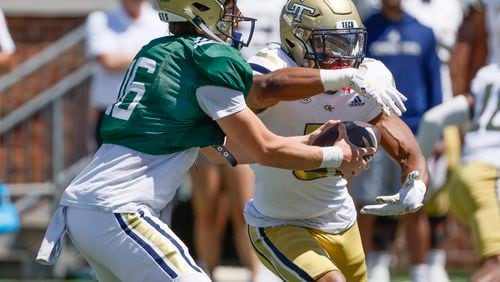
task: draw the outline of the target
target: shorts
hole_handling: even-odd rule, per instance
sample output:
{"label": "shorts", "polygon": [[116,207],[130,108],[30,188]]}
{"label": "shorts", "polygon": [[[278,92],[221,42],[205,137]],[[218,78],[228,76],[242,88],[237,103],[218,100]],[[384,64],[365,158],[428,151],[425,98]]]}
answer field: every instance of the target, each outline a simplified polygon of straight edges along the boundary
{"label": "shorts", "polygon": [[259,259],[269,270],[285,281],[315,281],[330,271],[341,271],[348,281],[367,281],[365,257],[358,227],[356,223],[344,232],[337,234],[330,234],[317,229],[308,228],[290,225],[262,228],[248,226],[248,232],[249,240]]}
{"label": "shorts", "polygon": [[450,181],[449,189],[450,207],[453,214],[461,221],[470,227],[477,256],[481,259],[500,254],[500,171],[496,168],[487,164],[479,162],[472,162],[464,165],[456,172]]}
{"label": "shorts", "polygon": [[[449,210],[449,203],[448,188],[451,177],[458,169],[460,165],[461,150],[460,129],[455,126],[449,126],[444,129],[443,135],[444,145],[444,153],[438,160],[432,159],[428,161],[431,180],[431,184],[426,194],[426,200],[422,211],[429,216],[434,217],[438,217],[445,216]],[[440,164],[443,160],[445,164]]]}

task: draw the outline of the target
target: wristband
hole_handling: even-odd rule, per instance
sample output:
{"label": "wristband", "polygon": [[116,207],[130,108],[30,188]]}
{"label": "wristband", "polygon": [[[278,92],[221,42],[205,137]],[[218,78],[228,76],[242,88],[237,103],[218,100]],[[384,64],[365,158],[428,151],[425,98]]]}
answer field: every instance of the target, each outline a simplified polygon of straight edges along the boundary
{"label": "wristband", "polygon": [[325,91],[335,91],[339,90],[343,87],[349,86],[351,82],[351,79],[354,75],[357,70],[353,68],[346,68],[342,69],[329,70],[320,69],[320,77],[323,87]]}
{"label": "wristband", "polygon": [[343,152],[339,147],[335,146],[331,146],[329,147],[323,147],[321,148],[323,153],[323,159],[320,167],[331,168],[337,168],[342,164],[343,160]]}

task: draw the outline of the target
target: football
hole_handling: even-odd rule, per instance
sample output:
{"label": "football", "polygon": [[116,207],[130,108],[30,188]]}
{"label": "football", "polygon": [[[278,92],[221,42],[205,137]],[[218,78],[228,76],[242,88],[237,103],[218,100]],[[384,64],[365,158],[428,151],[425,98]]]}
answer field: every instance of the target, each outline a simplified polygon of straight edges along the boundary
{"label": "football", "polygon": [[[339,126],[342,122],[346,128],[346,133],[348,138],[351,143],[359,147],[378,147],[380,140],[380,132],[377,127],[365,122],[359,121],[343,121],[323,132],[313,141],[312,145],[324,147],[334,145],[339,135]],[[321,168],[317,169],[304,171],[305,170],[294,170],[293,174],[297,179],[304,180],[312,180],[325,177],[337,175],[342,175],[342,171],[330,172],[325,168]],[[370,161],[372,156],[365,156],[365,160]]]}
{"label": "football", "polygon": [[360,121],[344,121],[336,125],[321,133],[314,141],[312,145],[321,146],[333,146],[339,135],[339,126],[341,123],[345,125],[346,129],[346,133],[348,138],[351,143],[359,147],[373,147],[377,148],[379,144],[380,140],[380,131],[374,126],[368,123]]}

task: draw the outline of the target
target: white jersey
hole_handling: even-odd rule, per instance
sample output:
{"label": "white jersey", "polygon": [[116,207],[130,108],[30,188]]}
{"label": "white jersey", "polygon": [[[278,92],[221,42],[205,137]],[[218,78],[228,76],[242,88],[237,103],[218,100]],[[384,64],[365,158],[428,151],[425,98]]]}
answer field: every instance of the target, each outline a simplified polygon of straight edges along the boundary
{"label": "white jersey", "polygon": [[486,18],[486,27],[488,34],[488,63],[495,63],[500,64],[500,4],[500,0],[482,0],[485,6]]}
{"label": "white jersey", "polygon": [[471,83],[471,89],[475,99],[474,115],[471,127],[465,135],[462,161],[466,163],[473,161],[479,161],[487,163],[500,169],[500,64],[491,64],[480,69]]}
{"label": "white jersey", "polygon": [[[341,232],[352,225],[356,218],[356,211],[351,197],[346,187],[347,181],[340,176],[318,178],[307,180],[301,180],[297,171],[272,168],[259,165],[252,165],[256,178],[254,198],[245,206],[245,216],[248,223],[253,226],[262,227],[290,224],[316,228],[333,233]],[[343,94],[330,94],[324,93],[296,101],[283,101],[259,114],[260,118],[271,131],[278,135],[287,136],[302,135],[312,131],[325,122],[332,119],[370,121],[381,113],[379,106],[371,100],[366,99],[352,92]],[[268,72],[287,67],[296,67],[295,62],[276,44],[260,51],[248,61],[256,74]]]}

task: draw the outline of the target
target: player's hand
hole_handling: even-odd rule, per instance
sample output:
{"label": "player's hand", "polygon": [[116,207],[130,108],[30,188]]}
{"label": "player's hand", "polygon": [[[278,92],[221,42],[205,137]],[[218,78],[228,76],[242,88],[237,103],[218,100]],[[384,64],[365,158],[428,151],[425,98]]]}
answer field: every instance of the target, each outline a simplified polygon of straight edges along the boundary
{"label": "player's hand", "polygon": [[308,145],[312,145],[317,138],[319,136],[325,131],[341,122],[340,120],[329,120],[323,124],[315,130],[310,133],[306,135],[307,140],[306,144]]}
{"label": "player's hand", "polygon": [[368,169],[371,156],[375,154],[377,150],[375,147],[370,147],[364,148],[356,146],[350,142],[347,136],[346,129],[344,124],[339,124],[339,136],[336,141],[334,145],[342,149],[343,153],[343,161],[341,165],[335,170],[341,171],[345,175],[359,175],[363,169]]}
{"label": "player's hand", "polygon": [[420,176],[418,171],[412,171],[408,175],[404,184],[398,193],[390,196],[378,196],[375,201],[381,204],[367,205],[362,208],[360,212],[363,214],[372,214],[382,216],[397,215],[401,215],[414,212],[418,210],[423,206],[423,202],[426,190],[426,186],[422,180],[420,180]]}
{"label": "player's hand", "polygon": [[373,100],[381,107],[382,111],[385,115],[389,116],[391,111],[400,117],[406,110],[404,103],[408,99],[396,89],[392,75],[382,62],[374,59],[365,59],[359,67],[351,79],[351,88],[362,96]]}

